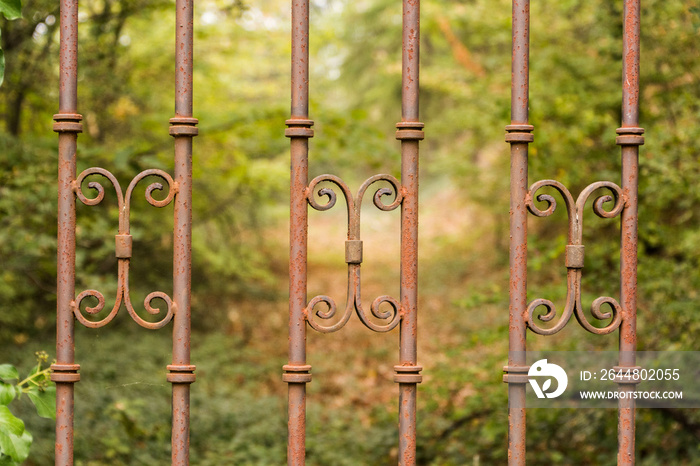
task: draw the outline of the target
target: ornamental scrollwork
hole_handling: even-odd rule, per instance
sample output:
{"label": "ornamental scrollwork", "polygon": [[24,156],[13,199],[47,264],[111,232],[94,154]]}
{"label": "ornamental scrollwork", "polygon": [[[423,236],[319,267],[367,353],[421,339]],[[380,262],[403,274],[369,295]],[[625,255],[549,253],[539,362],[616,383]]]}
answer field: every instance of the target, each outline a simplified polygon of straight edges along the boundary
{"label": "ornamental scrollwork", "polygon": [[[335,332],[345,326],[354,311],[365,326],[376,332],[388,332],[397,326],[401,319],[401,305],[395,298],[385,295],[377,297],[370,306],[369,311],[373,317],[384,322],[379,324],[372,321],[363,306],[361,292],[361,282],[362,242],[360,238],[360,213],[363,198],[370,186],[379,181],[388,182],[390,186],[377,189],[373,196],[373,204],[382,211],[393,211],[402,204],[403,196],[401,185],[395,177],[385,174],[369,177],[361,186],[355,198],[348,187],[339,177],[332,175],[321,175],[313,179],[306,189],[306,197],[309,205],[317,211],[327,211],[336,205],[338,195],[333,188],[325,187],[317,190],[319,184],[324,182],[332,184],[342,193],[347,209],[347,221],[346,262],[348,266],[348,281],[347,300],[341,317],[335,324],[325,325],[316,320],[329,320],[337,315],[337,305],[331,297],[324,295],[316,296],[310,300],[304,311],[307,321],[312,328],[323,333]],[[320,304],[325,304],[326,310],[313,310]],[[388,309],[380,311],[380,306],[385,303],[389,305]],[[392,202],[386,203],[383,199],[387,196],[392,197]]]}
{"label": "ornamental scrollwork", "polygon": [[[548,328],[541,327],[535,321],[535,313],[539,307],[545,308],[546,312],[536,317],[540,322],[551,322],[557,315],[553,302],[546,299],[535,299],[528,304],[525,316],[528,327],[536,334],[545,335],[554,335],[565,327],[573,314],[584,329],[592,333],[602,335],[611,333],[620,326],[622,319],[621,306],[613,297],[599,297],[591,303],[591,315],[598,320],[612,319],[606,326],[599,328],[592,325],[584,315],[581,297],[581,282],[584,257],[584,246],[582,242],[583,218],[585,205],[590,196],[598,189],[608,189],[609,194],[600,195],[593,201],[593,212],[601,218],[614,218],[622,212],[625,204],[621,188],[614,183],[606,181],[592,183],[583,190],[575,201],[568,189],[560,182],[553,180],[540,180],[531,186],[526,198],[526,204],[529,212],[538,217],[547,217],[553,214],[557,207],[557,202],[553,196],[546,194],[536,195],[539,190],[546,187],[555,189],[563,198],[569,221],[568,243],[566,247],[567,293],[565,308],[556,324]],[[538,208],[534,199],[547,204],[544,209]],[[609,210],[604,207],[607,202],[614,202]],[[602,311],[603,304],[610,308],[609,312]]]}
{"label": "ornamental scrollwork", "polygon": [[[177,185],[166,171],[155,169],[146,170],[133,177],[124,195],[119,183],[112,173],[102,168],[93,167],[82,171],[73,183],[73,190],[78,200],[88,206],[94,206],[101,203],[105,195],[105,187],[99,181],[89,181],[86,186],[97,194],[93,197],[87,197],[82,190],[84,181],[91,175],[100,175],[112,184],[117,197],[119,216],[119,224],[118,233],[115,237],[115,251],[118,261],[118,281],[116,297],[113,307],[107,316],[97,321],[88,320],[81,312],[81,303],[90,296],[98,301],[96,306],[85,306],[85,312],[93,316],[99,313],[105,308],[105,297],[100,291],[90,289],[81,292],[72,303],[73,312],[77,320],[83,325],[90,328],[100,328],[111,322],[117,314],[123,304],[134,321],[144,328],[159,329],[169,323],[175,313],[175,305],[172,300],[166,293],[159,291],[151,292],[144,300],[145,311],[152,315],[159,315],[164,311],[153,304],[154,300],[159,299],[165,302],[166,309],[162,318],[155,322],[148,322],[137,314],[131,302],[129,284],[129,274],[132,246],[132,238],[130,234],[130,212],[132,196],[135,187],[140,181],[149,176],[160,178],[168,188],[159,182],[152,183],[146,188],[145,199],[150,205],[160,208],[167,206],[172,202],[177,192]],[[153,197],[154,191],[162,191],[167,188],[165,199],[159,200]]]}

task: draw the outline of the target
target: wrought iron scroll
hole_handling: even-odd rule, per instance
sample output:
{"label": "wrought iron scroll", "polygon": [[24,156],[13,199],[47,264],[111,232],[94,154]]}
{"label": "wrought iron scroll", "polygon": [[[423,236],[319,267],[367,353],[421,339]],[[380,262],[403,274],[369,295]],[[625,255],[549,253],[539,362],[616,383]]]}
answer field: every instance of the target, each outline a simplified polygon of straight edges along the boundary
{"label": "wrought iron scroll", "polygon": [[[371,185],[379,181],[390,182],[391,188],[378,188],[373,197],[374,205],[379,209],[385,211],[395,210],[402,202],[400,182],[390,175],[375,175],[365,181],[359,190],[357,197],[353,198],[347,185],[338,177],[331,175],[322,175],[313,179],[309,185],[307,196],[309,205],[319,211],[329,210],[336,204],[337,196],[333,190],[326,188],[314,191],[319,183],[328,182],[335,184],[342,192],[347,205],[348,229],[347,241],[345,245],[346,259],[348,266],[348,287],[346,307],[340,320],[334,324],[325,326],[314,319],[314,308],[321,303],[325,303],[329,309],[325,312],[319,309],[315,314],[319,319],[332,319],[336,315],[337,307],[335,302],[331,297],[322,295],[312,298],[304,311],[307,321],[312,328],[323,333],[330,333],[341,329],[348,321],[354,310],[364,325],[375,332],[387,332],[396,327],[400,320],[400,303],[390,296],[379,296],[370,304],[371,315],[386,322],[384,325],[379,325],[370,320],[362,305],[360,271],[363,255],[363,243],[360,238],[360,210],[364,194]],[[327,196],[328,200],[327,204],[319,204],[314,195]],[[393,196],[394,200],[389,204],[383,204],[382,196]],[[391,311],[380,311],[379,306],[387,302],[391,307]]]}
{"label": "wrought iron scroll", "polygon": [[[504,369],[504,382],[508,383],[509,403],[509,465],[524,465],[526,452],[525,401],[528,368],[526,360],[526,332],[528,328],[536,334],[551,335],[561,331],[573,315],[588,332],[603,335],[619,329],[619,365],[615,369],[634,369],[636,344],[638,155],[640,145],[644,144],[643,129],[639,127],[639,60],[640,0],[624,0],[622,85],[622,127],[617,130],[616,143],[621,146],[622,168],[620,185],[607,181],[596,182],[586,187],[575,201],[567,188],[556,180],[537,181],[528,188],[528,145],[534,141],[533,126],[529,124],[529,58],[530,0],[513,0],[512,84],[511,97],[511,124],[506,127],[506,141],[511,145],[510,290],[509,360]],[[551,322],[556,316],[555,305],[547,299],[536,299],[527,303],[527,211],[538,217],[547,217],[555,211],[557,205],[554,196],[538,193],[544,186],[556,190],[563,198],[569,221],[568,243],[566,247],[567,295],[565,307],[558,321],[550,327],[543,327],[536,321]],[[591,302],[591,314],[595,319],[609,322],[601,327],[592,325],[584,315],[581,297],[581,281],[585,249],[582,239],[585,202],[596,192],[605,190],[593,202],[593,213],[604,218],[620,217],[621,227],[620,277],[621,289],[619,301],[611,297],[600,297]],[[618,408],[618,465],[631,465],[635,463],[635,403],[632,397],[620,396]],[[635,391],[636,379],[617,379],[620,391]],[[603,306],[608,306],[609,312],[603,312]],[[541,209],[538,202],[545,203]],[[537,315],[539,309],[546,311]]]}
{"label": "wrought iron scroll", "polygon": [[152,195],[154,190],[163,190],[163,185],[159,183],[153,183],[146,188],[146,200],[155,207],[164,207],[170,204],[175,196],[176,190],[175,184],[169,174],[161,170],[154,169],[146,170],[135,177],[130,184],[124,197],[118,181],[110,172],[101,168],[90,168],[81,173],[74,184],[74,190],[77,197],[83,204],[90,206],[98,205],[104,199],[104,187],[98,182],[89,182],[88,186],[97,192],[97,196],[93,198],[86,197],[82,191],[82,184],[86,177],[97,174],[109,180],[114,188],[118,199],[119,219],[119,228],[118,233],[115,237],[115,254],[118,260],[118,284],[116,299],[112,309],[107,316],[98,321],[89,320],[83,316],[80,310],[82,301],[89,297],[97,299],[97,305],[93,307],[86,307],[85,311],[89,314],[95,315],[101,312],[105,306],[105,299],[103,294],[96,290],[86,290],[80,293],[72,304],[73,312],[80,323],[89,328],[99,328],[105,326],[114,319],[123,304],[134,321],[144,328],[153,329],[161,328],[170,322],[173,316],[173,305],[172,300],[165,292],[156,291],[149,294],[144,301],[145,310],[152,315],[157,315],[161,313],[160,309],[151,305],[152,301],[158,298],[164,301],[167,309],[165,314],[158,322],[149,322],[140,317],[135,311],[131,301],[129,287],[129,271],[132,254],[132,237],[130,233],[130,207],[133,190],[137,183],[148,176],[158,176],[167,183],[168,189],[167,196],[162,200],[156,200]]}
{"label": "wrought iron scroll", "polygon": [[[403,0],[403,34],[402,121],[397,124],[396,138],[401,141],[402,167],[400,181],[389,175],[375,175],[364,182],[355,197],[343,180],[333,175],[321,175],[308,182],[308,163],[309,139],[314,135],[308,113],[309,54],[308,49],[309,25],[309,0],[293,0],[292,5],[292,56],[291,117],[287,122],[286,136],[290,138],[291,166],[290,197],[290,259],[289,362],[284,367],[283,381],[288,383],[289,396],[288,415],[288,465],[305,465],[306,426],[306,384],[311,381],[311,365],[307,364],[306,349],[306,325],[324,334],[341,330],[355,312],[364,325],[375,332],[385,332],[400,327],[400,347],[399,364],[395,366],[394,382],[399,383],[399,465],[416,465],[416,399],[417,385],[422,379],[417,361],[416,341],[417,325],[417,253],[418,173],[419,141],[424,138],[423,125],[418,118],[419,0]],[[381,180],[391,187],[379,188],[373,195],[374,206],[386,212],[401,207],[401,290],[399,300],[389,296],[378,296],[370,306],[369,313],[363,306],[361,292],[362,241],[360,237],[360,211],[363,197],[373,184]],[[319,295],[307,301],[308,206],[319,211],[328,210],[336,204],[341,193],[347,206],[348,230],[346,245],[346,262],[348,266],[348,293],[344,309],[339,316],[336,302],[327,295]],[[317,189],[322,182],[335,186]],[[381,311],[382,304],[391,308]],[[336,323],[327,323],[331,318]]]}
{"label": "wrought iron scroll", "polygon": [[[65,466],[73,464],[74,443],[73,438],[74,384],[80,380],[79,365],[75,361],[74,328],[75,320],[90,328],[103,327],[114,319],[122,306],[139,325],[148,329],[160,329],[173,320],[173,359],[168,368],[167,380],[172,384],[172,465],[189,465],[189,404],[190,384],[195,381],[195,366],[190,364],[191,214],[192,138],[198,134],[197,119],[192,117],[192,96],[193,0],[176,0],[176,54],[175,117],[170,120],[169,134],[174,137],[175,167],[173,176],[160,169],[145,170],[134,177],[124,193],[113,174],[102,168],[89,168],[76,176],[77,134],[82,132],[81,115],[77,113],[77,72],[78,0],[61,0],[60,78],[59,113],[54,116],[54,131],[59,133],[57,311],[57,363],[52,365],[52,379],[57,386],[55,464]],[[163,181],[148,184],[145,194],[146,201],[156,208],[174,204],[174,225],[173,296],[160,291],[149,293],[144,302],[145,312],[161,317],[157,322],[147,321],[138,315],[131,301],[129,289],[129,270],[132,257],[132,237],[130,233],[130,213],[133,191],[137,184],[147,177],[156,177]],[[118,262],[118,282],[115,302],[105,318],[90,321],[80,310],[85,300],[85,313],[94,316],[105,309],[105,296],[98,290],[85,290],[75,297],[76,200],[90,207],[101,203],[106,194],[102,182],[86,180],[91,176],[102,176],[115,191],[119,210],[119,223],[115,240],[115,252]],[[163,191],[163,199],[155,199],[153,191]],[[164,301],[165,308],[161,309],[154,305],[155,300]],[[93,197],[83,192],[85,181]],[[88,306],[89,300],[97,300],[96,305]]]}
{"label": "wrought iron scroll", "polygon": [[[528,211],[538,217],[547,217],[554,213],[557,206],[555,198],[544,193],[535,198],[539,201],[548,203],[544,211],[537,207],[534,201],[536,193],[543,187],[550,187],[556,189],[564,199],[569,221],[569,230],[565,261],[567,269],[567,295],[565,309],[558,322],[550,328],[540,327],[534,320],[535,313],[540,306],[548,311],[536,318],[543,322],[550,322],[556,315],[555,305],[547,299],[535,299],[529,303],[526,311],[527,325],[533,332],[542,335],[552,335],[562,330],[574,313],[580,325],[590,332],[601,335],[611,333],[619,327],[621,322],[621,312],[619,303],[612,297],[599,297],[591,303],[591,314],[598,320],[612,319],[609,324],[601,328],[591,325],[584,314],[581,299],[581,282],[585,247],[582,242],[584,208],[587,200],[594,191],[605,188],[610,191],[612,195],[604,195],[595,199],[593,206],[594,213],[602,218],[614,218],[620,214],[624,206],[622,191],[620,187],[611,182],[596,182],[585,188],[575,202],[567,188],[559,182],[552,180],[544,180],[535,183],[531,186],[525,200]],[[600,310],[605,303],[611,308],[611,312],[604,313]],[[609,211],[605,209],[605,204],[612,201],[613,205]]]}

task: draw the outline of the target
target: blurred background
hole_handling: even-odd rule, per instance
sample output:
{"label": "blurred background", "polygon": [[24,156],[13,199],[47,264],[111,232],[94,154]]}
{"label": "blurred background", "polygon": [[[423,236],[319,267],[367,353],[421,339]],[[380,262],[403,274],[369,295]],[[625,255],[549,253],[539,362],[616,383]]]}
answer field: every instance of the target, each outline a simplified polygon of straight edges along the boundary
{"label": "blurred background", "polygon": [[[286,456],[286,385],[280,380],[287,350],[288,140],[282,135],[289,112],[290,5],[286,0],[197,0],[195,14],[195,112],[201,132],[194,142],[193,313],[192,359],[198,370],[192,393],[191,464],[283,464]],[[505,464],[507,457],[507,392],[500,369],[507,362],[509,150],[503,139],[510,108],[510,2],[506,0],[422,1],[421,119],[427,125],[421,158],[419,361],[424,368],[418,407],[418,463],[428,465]],[[642,4],[641,119],[647,141],[640,151],[639,350],[697,350],[700,327],[700,193],[698,189],[700,94],[700,7],[692,0],[645,0]],[[0,96],[0,361],[28,368],[39,349],[55,355],[57,136],[50,130],[58,105],[58,1],[26,0],[22,20],[0,22],[7,66]],[[622,0],[543,0],[532,3],[531,117],[536,141],[531,145],[530,182],[554,177],[575,193],[598,179],[619,182],[620,159],[614,133],[620,122]],[[174,2],[169,0],[85,0],[80,4],[79,111],[84,115],[84,132],[79,138],[78,171],[96,165],[112,171],[124,187],[143,168],[172,169],[172,138],[167,134],[174,100]],[[310,175],[336,173],[356,191],[363,180],[376,173],[400,174],[400,160],[394,125],[400,120],[401,4],[398,0],[311,0],[311,117],[316,123],[310,151]],[[170,357],[170,326],[157,332],[139,328],[122,309],[116,320],[99,331],[76,326],[76,357],[83,377],[76,387],[76,465],[169,465],[170,386],[164,379]],[[314,379],[308,388],[308,465],[396,464],[398,389],[391,376],[398,357],[398,331],[374,335],[354,318],[342,331],[326,336],[309,331],[308,344]],[[528,415],[528,464],[616,464],[616,410],[529,410]],[[153,209],[139,193],[132,210],[132,300],[138,304],[153,290],[172,291],[172,207]],[[109,194],[98,207],[78,206],[76,291],[98,288],[112,303],[117,286],[113,238],[117,228],[117,200]],[[638,410],[637,440],[638,464],[700,464],[700,414],[692,410]],[[561,306],[565,297],[566,217],[561,210],[549,219],[529,218],[529,299],[546,297]],[[344,215],[341,203],[329,212],[310,212],[309,295],[328,294],[345,302]],[[398,212],[380,212],[369,204],[363,209],[365,302],[383,293],[398,296]],[[619,221],[598,219],[588,207],[584,235],[587,254],[583,285],[584,306],[598,296],[619,296]],[[555,337],[528,336],[528,349],[616,350],[617,335],[591,336],[573,321]],[[53,463],[53,422],[33,416],[29,402],[13,404],[35,438],[27,465]]]}

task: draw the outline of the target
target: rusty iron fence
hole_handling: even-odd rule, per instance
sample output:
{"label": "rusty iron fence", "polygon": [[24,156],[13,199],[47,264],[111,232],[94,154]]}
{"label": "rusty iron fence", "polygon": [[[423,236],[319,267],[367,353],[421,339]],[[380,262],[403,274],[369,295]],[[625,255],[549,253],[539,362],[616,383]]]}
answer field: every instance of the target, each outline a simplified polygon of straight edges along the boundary
{"label": "rusty iron fence", "polygon": [[[394,380],[400,387],[399,414],[399,465],[416,465],[416,400],[417,384],[421,382],[421,367],[417,365],[417,289],[418,171],[419,141],[425,137],[418,113],[419,67],[419,0],[403,0],[402,103],[402,121],[397,124],[396,138],[401,142],[401,181],[388,174],[373,175],[363,183],[355,196],[343,180],[333,175],[322,175],[308,181],[309,138],[313,137],[312,122],[309,118],[309,0],[292,0],[291,118],[287,122],[286,136],[290,138],[291,152],[290,237],[289,359],[284,368],[283,380],[288,383],[288,465],[305,465],[305,442],[306,384],[311,381],[311,365],[307,364],[306,345],[307,324],[316,331],[328,333],[340,330],[355,312],[364,325],[374,332],[388,332],[398,326],[400,330],[399,364],[395,366]],[[400,297],[380,296],[373,301],[368,312],[363,306],[360,289],[360,274],[363,252],[360,236],[360,209],[365,192],[380,180],[391,186],[378,188],[373,195],[374,205],[384,212],[401,208],[401,262]],[[325,211],[336,205],[337,195],[334,189],[340,190],[346,204],[348,228],[345,246],[345,260],[348,265],[348,281],[347,302],[340,312],[331,296],[320,295],[307,300],[308,205],[319,211]],[[389,306],[391,310],[380,310],[381,305]],[[384,202],[383,196],[388,196],[392,202]]]}
{"label": "rusty iron fence", "polygon": [[[114,174],[93,166],[76,175],[77,135],[83,130],[77,102],[78,0],[61,0],[60,75],[59,113],[54,116],[54,129],[59,135],[58,206],[57,362],[52,365],[52,379],[57,386],[55,464],[73,465],[74,384],[81,380],[74,347],[74,321],[90,328],[104,327],[124,308],[138,325],[148,329],[159,329],[173,321],[173,355],[167,379],[172,385],[172,465],[189,465],[189,390],[196,377],[190,359],[192,138],[197,135],[197,119],[192,117],[193,0],[176,0],[176,50],[175,117],[170,119],[169,134],[174,137],[174,175],[152,168],[135,175],[124,193]],[[286,122],[291,154],[290,217],[289,361],[283,368],[283,381],[288,384],[288,465],[306,464],[306,385],[312,378],[306,352],[306,326],[326,334],[342,329],[354,313],[373,332],[387,332],[400,328],[399,362],[395,367],[394,381],[399,384],[399,465],[416,465],[416,396],[422,368],[417,364],[417,266],[419,141],[424,138],[423,125],[419,120],[419,0],[403,0],[402,115],[395,134],[401,145],[401,180],[384,173],[367,178],[355,195],[341,178],[326,173],[309,181],[309,140],[314,134],[309,116],[309,0],[292,0],[291,117]],[[589,185],[575,198],[561,182],[543,179],[528,186],[528,147],[535,139],[528,115],[530,0],[513,0],[512,85],[511,122],[506,129],[511,149],[510,280],[509,360],[504,369],[509,395],[509,465],[525,465],[526,416],[525,389],[527,381],[526,330],[539,335],[552,335],[564,328],[572,316],[589,332],[605,336],[619,330],[619,368],[635,368],[636,330],[638,152],[644,142],[643,129],[638,127],[640,0],[624,1],[622,127],[616,130],[622,158],[621,184],[600,180]],[[146,188],[146,202],[155,207],[174,206],[173,295],[155,290],[144,299],[145,311],[161,320],[143,319],[132,305],[129,288],[129,270],[132,253],[130,226],[131,197],[137,184],[148,177],[161,178]],[[115,192],[120,213],[115,238],[115,254],[118,260],[118,287],[114,304],[106,316],[98,320],[95,316],[106,308],[104,295],[95,289],[75,293],[76,202],[94,207],[105,198],[105,188],[95,177],[102,177]],[[543,188],[553,189],[562,196],[570,223],[566,249],[567,293],[565,308],[555,325],[542,326],[536,321],[551,322],[557,316],[553,302],[544,298],[527,302],[527,211],[538,217],[549,217],[558,206],[553,196],[537,193]],[[361,299],[361,268],[364,247],[360,236],[360,212],[363,198],[370,189],[374,206],[383,211],[401,210],[401,234],[400,297],[378,296],[366,310]],[[340,311],[334,299],[323,294],[307,300],[308,207],[324,212],[336,205],[339,191],[345,201],[348,222],[345,258],[348,268],[347,301]],[[593,213],[603,218],[621,217],[621,290],[619,300],[601,296],[590,304],[594,319],[610,321],[602,327],[592,325],[584,313],[581,298],[581,282],[584,263],[583,216],[587,199],[605,189],[593,202]],[[633,398],[620,398],[618,409],[618,465],[634,465],[635,407]],[[636,380],[617,379],[621,390],[634,391]],[[163,191],[164,199],[153,198],[154,191]],[[158,299],[165,303],[164,310],[153,305]],[[92,189],[93,198],[84,193],[83,188]],[[98,302],[91,307],[86,299]]]}
{"label": "rusty iron fence", "polygon": [[[512,0],[512,66],[511,123],[506,128],[506,140],[511,148],[510,258],[509,353],[508,365],[504,367],[504,382],[508,383],[509,403],[509,465],[525,465],[526,439],[525,388],[527,383],[526,334],[528,329],[539,335],[551,335],[561,331],[573,315],[585,330],[599,335],[609,334],[619,329],[619,365],[615,369],[635,369],[637,289],[638,171],[639,146],[644,144],[644,130],[639,127],[639,94],[640,0],[624,0],[622,86],[622,125],[617,130],[616,143],[621,146],[622,167],[620,186],[607,180],[589,184],[576,199],[562,183],[554,180],[537,181],[528,187],[528,145],[534,141],[533,126],[529,124],[529,68],[530,0]],[[556,200],[550,194],[536,194],[544,187],[554,189],[563,199],[568,216],[569,228],[565,257],[567,272],[567,296],[564,310],[555,324],[544,328],[536,321],[551,322],[556,316],[555,305],[548,299],[537,299],[527,302],[527,212],[539,217],[549,217],[557,207]],[[592,325],[584,314],[581,297],[581,284],[585,247],[582,240],[583,217],[586,201],[598,190],[605,190],[593,202],[593,212],[601,218],[621,217],[620,272],[620,301],[610,297],[599,297],[592,302],[590,311],[595,320],[610,321],[602,327]],[[618,405],[618,465],[635,464],[635,402],[633,398],[620,397]],[[616,378],[620,391],[634,391],[639,380],[624,378]],[[538,207],[537,202],[543,203],[547,208]],[[602,306],[606,306],[611,310],[605,313]],[[611,201],[612,207],[604,207]]]}
{"label": "rusty iron fence", "polygon": [[[116,177],[103,168],[89,168],[76,176],[77,136],[83,130],[77,104],[78,0],[61,0],[59,113],[54,116],[54,129],[59,136],[58,205],[57,362],[52,365],[52,379],[57,387],[55,465],[73,465],[74,444],[73,440],[74,386],[81,378],[75,358],[74,332],[75,320],[88,328],[100,328],[110,323],[123,306],[138,325],[148,329],[160,329],[173,320],[173,345],[172,364],[167,366],[167,381],[172,384],[172,465],[185,465],[189,463],[189,422],[190,384],[195,381],[194,367],[190,361],[191,230],[192,168],[192,138],[197,135],[197,119],[192,117],[193,0],[176,0],[176,40],[175,117],[170,119],[169,134],[174,137],[174,176],[160,169],[146,170],[133,177],[124,194]],[[165,183],[153,182],[146,189],[146,201],[156,208],[174,204],[173,259],[173,297],[157,290],[149,294],[144,301],[145,311],[161,320],[144,319],[137,313],[131,301],[129,286],[129,270],[132,254],[132,237],[130,233],[130,211],[132,194],[137,184],[147,177],[158,178]],[[115,240],[115,254],[118,261],[118,282],[115,302],[105,318],[96,320],[96,315],[105,309],[105,297],[99,290],[86,290],[75,295],[76,217],[76,201],[91,207],[98,204],[105,198],[105,187],[96,178],[101,176],[115,192],[118,201],[119,217]],[[154,191],[163,191],[165,197],[160,200],[153,197]],[[154,299],[165,303],[164,310],[154,306]],[[86,196],[83,191],[84,185],[93,192],[94,197]]]}

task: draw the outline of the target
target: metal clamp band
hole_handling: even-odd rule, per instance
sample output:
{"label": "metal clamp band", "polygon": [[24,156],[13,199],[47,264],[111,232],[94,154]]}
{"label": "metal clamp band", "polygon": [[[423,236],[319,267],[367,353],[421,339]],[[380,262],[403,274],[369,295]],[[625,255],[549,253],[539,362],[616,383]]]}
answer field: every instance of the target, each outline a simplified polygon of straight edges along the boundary
{"label": "metal clamp band", "polygon": [[169,132],[170,136],[188,136],[193,137],[198,135],[198,129],[196,126],[198,123],[198,119],[190,117],[174,117],[169,120],[170,125]]}
{"label": "metal clamp band", "polygon": [[196,375],[194,373],[196,366],[194,365],[168,365],[167,369],[171,372],[166,375],[166,380],[171,383],[185,383],[189,384],[194,383],[196,379]]}
{"label": "metal clamp band", "polygon": [[533,125],[507,125],[505,129],[507,133],[505,136],[505,141],[508,143],[530,143],[534,141],[534,135],[531,133],[535,130]]}
{"label": "metal clamp band", "polygon": [[423,140],[425,136],[422,130],[424,127],[424,123],[420,122],[400,122],[396,124],[397,131],[395,136],[397,140]]}
{"label": "metal clamp band", "polygon": [[565,264],[567,268],[572,269],[580,269],[584,267],[584,257],[585,245],[566,245],[566,251]]}
{"label": "metal clamp band", "polygon": [[54,114],[53,118],[55,122],[53,125],[53,131],[61,133],[62,132],[70,132],[81,133],[83,129],[82,125],[80,122],[82,119],[82,115],[78,114]]}
{"label": "metal clamp band", "polygon": [[124,234],[120,234],[115,236],[115,254],[117,258],[122,259],[128,259],[132,257],[132,245],[133,243],[131,235]]}
{"label": "metal clamp band", "polygon": [[395,371],[394,378],[394,382],[399,383],[409,383],[416,384],[422,382],[422,375],[418,373],[423,370],[422,366],[412,366],[398,365],[393,367]]}
{"label": "metal clamp band", "polygon": [[311,369],[312,365],[284,365],[283,369],[285,372],[282,378],[283,382],[288,383],[307,383],[311,382],[312,378],[312,374],[309,373]]}
{"label": "metal clamp band", "polygon": [[286,120],[285,123],[288,127],[285,131],[285,137],[293,137],[312,138],[314,135],[314,131],[310,128],[314,124],[313,120],[305,119],[293,119]]}
{"label": "metal clamp band", "polygon": [[645,141],[643,134],[646,131],[642,128],[638,127],[624,127],[616,129],[616,133],[619,135],[616,138],[616,145],[643,145]]}
{"label": "metal clamp band", "polygon": [[531,366],[504,366],[503,369],[504,374],[503,377],[503,382],[506,383],[520,384],[524,384],[528,382],[528,372]]}
{"label": "metal clamp band", "polygon": [[61,383],[75,383],[80,381],[80,375],[78,372],[80,368],[80,364],[52,364],[50,367],[52,371],[50,377],[51,381]]}
{"label": "metal clamp band", "polygon": [[345,262],[348,264],[361,264],[363,259],[363,242],[360,240],[347,240],[345,243]]}

